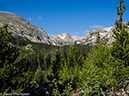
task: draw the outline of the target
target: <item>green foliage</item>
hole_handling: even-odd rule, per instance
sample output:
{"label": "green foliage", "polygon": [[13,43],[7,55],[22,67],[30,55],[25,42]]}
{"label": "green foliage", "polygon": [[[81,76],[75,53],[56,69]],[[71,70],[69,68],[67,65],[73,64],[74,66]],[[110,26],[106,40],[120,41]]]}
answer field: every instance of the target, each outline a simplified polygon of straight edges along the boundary
{"label": "green foliage", "polygon": [[62,55],[60,50],[59,49],[56,53],[55,58],[52,62],[50,66],[50,69],[53,75],[51,75],[51,79],[54,78],[52,79],[56,78],[58,81],[59,77],[59,73],[61,69],[62,65],[63,67],[63,62]]}
{"label": "green foliage", "polygon": [[111,52],[111,53],[114,58],[119,60],[119,61],[124,63],[126,67],[127,66],[129,65],[129,59],[128,61],[129,55],[129,34],[126,29],[129,23],[123,24],[122,21],[123,17],[122,16],[126,8],[124,4],[123,6],[122,3],[125,1],[123,0],[119,0],[119,6],[117,6],[117,13],[120,17],[118,21],[117,18],[115,24],[115,29],[113,29],[113,35],[114,33],[113,37],[117,40],[112,44],[113,46]]}
{"label": "green foliage", "polygon": [[83,64],[84,58],[80,55],[79,57],[77,45],[76,41],[75,41],[73,46],[71,47],[70,48],[70,53],[68,55],[68,62],[67,63],[69,67],[73,67],[78,64],[79,65],[81,66]]}
{"label": "green foliage", "polygon": [[110,63],[109,63],[112,67],[112,73],[114,74],[111,75],[111,79],[112,77],[115,83],[112,83],[112,87],[113,85],[116,91],[117,90],[123,86],[119,84],[123,81],[123,80],[129,76],[128,73],[129,75],[129,66],[125,67],[126,66],[122,63],[124,62],[119,61],[117,58],[115,61],[113,56],[111,59],[110,57]]}
{"label": "green foliage", "polygon": [[[6,89],[10,89],[7,91],[11,92],[12,89],[13,91],[16,87],[16,89],[20,88],[21,90],[21,87],[22,85],[20,83],[19,81],[18,83],[18,79],[19,77],[24,75],[23,71],[22,70],[23,66],[22,65],[24,62],[26,58],[25,56],[23,57],[19,60],[17,60],[19,54],[19,50],[15,47],[11,45],[10,44],[11,36],[11,32],[8,32],[7,29],[8,25],[6,24],[4,24],[4,31],[1,27],[0,32],[0,90],[3,92],[5,92]],[[20,86],[17,86],[18,84],[21,85],[21,86]],[[15,80],[17,82],[12,82]]]}
{"label": "green foliage", "polygon": [[[57,52],[56,53],[55,58],[51,63],[50,68],[49,72],[50,71],[47,77],[48,77],[48,79],[52,84],[52,86],[58,88],[59,90],[58,91],[62,93],[62,91],[64,88],[62,86],[59,82],[61,80],[59,74],[64,64],[64,59],[63,61],[62,55],[60,50],[59,48]],[[56,87],[55,83],[56,81],[58,84]],[[51,81],[55,80],[55,82],[54,82]],[[62,87],[62,88],[61,89],[61,87]]]}
{"label": "green foliage", "polygon": [[82,55],[79,56],[79,54],[76,42],[75,42],[73,46],[71,47],[70,48],[70,53],[68,55],[68,61],[66,62],[64,62],[64,64],[62,68],[62,70],[61,70],[59,75],[61,80],[60,79],[60,84],[64,86],[64,89],[67,85],[67,84],[71,82],[72,88],[73,90],[77,85],[80,77],[79,76],[79,71],[81,71],[82,65],[84,62],[84,57],[80,56]]}
{"label": "green foliage", "polygon": [[100,94],[100,90],[101,82],[100,83],[98,74],[95,74],[99,72],[96,72],[96,70],[94,68],[90,71],[92,72],[89,74],[91,76],[87,77],[87,81],[85,85],[86,89],[86,91],[82,91],[78,94],[80,95],[89,96],[98,96]]}
{"label": "green foliage", "polygon": [[[84,62],[84,57],[82,57],[82,56],[78,54],[78,50],[76,41],[75,41],[73,46],[71,47],[70,48],[70,53],[68,55],[68,62],[65,64],[67,64],[66,67],[68,67],[68,71],[66,71],[70,73],[69,74],[68,76],[71,78],[68,78],[72,80],[72,84],[74,85],[78,80],[78,74],[82,67],[81,67]],[[66,77],[65,75],[64,77]]]}
{"label": "green foliage", "polygon": [[[25,50],[24,44],[25,45],[27,45],[27,43],[23,44],[23,40],[21,44],[19,43],[23,48],[20,50],[13,46],[9,43],[11,39],[11,32],[7,32],[7,27],[6,23],[4,26],[4,30],[0,29],[0,41],[1,39],[0,46],[0,89],[4,92],[19,92],[32,89],[33,88],[37,88],[41,82],[42,81],[40,77],[43,76],[44,81],[50,81],[52,89],[51,94],[53,96],[72,96],[74,95],[74,91],[78,86],[78,88],[80,92],[79,96],[101,96],[106,93],[105,92],[106,90],[110,90],[111,87],[114,87],[117,91],[120,87],[121,89],[120,82],[125,79],[124,78],[128,77],[129,71],[129,34],[126,29],[129,24],[129,21],[127,24],[123,24],[122,21],[122,16],[126,8],[125,5],[121,4],[125,1],[123,0],[119,0],[119,6],[117,6],[117,13],[120,17],[118,21],[117,18],[115,24],[115,28],[113,31],[113,36],[116,40],[117,41],[113,42],[113,46],[110,50],[106,44],[102,44],[100,39],[100,35],[98,31],[96,42],[100,43],[91,51],[90,49],[90,45],[87,49],[87,46],[83,47],[75,42],[74,42],[73,46],[71,46],[68,50],[68,46],[62,47],[59,48],[62,49],[57,51],[57,46],[51,46],[43,44],[34,43],[27,41],[27,42],[32,44],[32,50]],[[80,49],[77,49],[79,45]],[[20,59],[20,56],[24,58]],[[36,85],[34,85],[34,82],[36,82]],[[22,56],[26,55],[26,57]],[[16,41],[15,39],[13,42]],[[21,52],[22,54],[19,53]]]}
{"label": "green foliage", "polygon": [[110,50],[107,45],[103,45],[102,43],[96,47],[97,48],[93,50],[93,56],[95,65],[99,67],[100,68],[105,68],[108,66],[106,64],[110,63],[109,62],[109,58],[111,54],[110,55]]}
{"label": "green foliage", "polygon": [[[93,50],[93,52],[88,53],[87,59],[86,60],[84,65],[83,63],[83,67],[81,71],[80,73],[79,71],[79,76],[81,76],[79,80],[80,84],[80,86],[84,86],[85,84],[85,89],[87,89],[79,94],[87,94],[89,96],[93,96],[97,95],[98,96],[98,94],[102,94],[101,90],[105,91],[108,90],[117,83],[117,80],[114,79],[116,79],[113,74],[114,74],[115,67],[112,68],[112,64],[110,62],[111,55],[110,53],[110,49],[106,46],[108,45],[99,44],[101,45],[98,45],[96,49]],[[116,88],[118,86],[117,84]]]}
{"label": "green foliage", "polygon": [[39,66],[35,72],[34,76],[34,80],[35,80],[37,84],[40,84],[41,78],[40,79],[41,75],[43,75],[41,72],[41,67]]}
{"label": "green foliage", "polygon": [[73,66],[77,64],[78,54],[77,55],[78,50],[76,41],[75,41],[73,46],[71,47],[70,48],[70,53],[68,55],[68,66],[73,67],[75,67]]}
{"label": "green foliage", "polygon": [[100,36],[99,32],[98,32],[96,40],[96,42],[100,44],[101,43]]}
{"label": "green foliage", "polygon": [[115,82],[114,86],[116,89],[116,90],[120,89],[118,88],[122,86],[119,86],[120,82],[124,80],[125,78],[129,76],[128,73],[129,75],[128,69],[129,71],[129,65],[128,67],[129,63],[129,34],[126,29],[129,24],[128,22],[125,24],[122,23],[123,16],[122,18],[122,16],[126,8],[124,4],[123,6],[122,3],[125,1],[123,0],[119,0],[119,6],[117,6],[117,15],[121,16],[120,17],[118,21],[116,18],[115,25],[115,29],[113,29],[113,35],[112,35],[115,39],[116,41],[111,44],[113,45],[111,49],[112,58],[110,58],[110,65],[112,65],[113,69],[113,73],[112,77],[113,77],[116,83]]}
{"label": "green foliage", "polygon": [[[118,22],[117,19],[115,23],[115,28],[113,31],[114,35],[113,35],[116,40],[113,44],[113,48],[110,49],[104,44],[99,43],[98,47],[97,45],[93,51],[94,52],[89,53],[85,62],[85,66],[84,64],[81,72],[79,72],[79,75],[81,75],[81,78],[79,82],[84,82],[82,85],[83,86],[85,82],[85,89],[85,91],[80,92],[80,94],[91,96],[99,95],[103,95],[102,94],[101,90],[105,91],[110,89],[113,86],[117,91],[121,86],[119,85],[122,80],[124,80],[127,76],[128,78],[129,70],[128,64],[129,52],[129,34],[126,29],[129,23],[128,22],[125,26],[122,22],[122,17],[123,13],[125,10],[125,6],[124,4],[122,8],[122,4],[124,0],[120,0],[119,4],[121,5],[117,7],[118,13],[119,16],[120,14],[120,18]],[[100,41],[100,37],[98,32],[97,39],[97,41]]]}
{"label": "green foliage", "polygon": [[53,79],[53,83],[56,83],[53,85],[55,85],[55,87],[52,92],[52,96],[74,96],[74,92],[72,92],[72,87],[70,83],[69,83],[65,86],[65,90],[64,88],[62,93],[60,92],[59,91],[58,87],[57,82],[55,82]]}

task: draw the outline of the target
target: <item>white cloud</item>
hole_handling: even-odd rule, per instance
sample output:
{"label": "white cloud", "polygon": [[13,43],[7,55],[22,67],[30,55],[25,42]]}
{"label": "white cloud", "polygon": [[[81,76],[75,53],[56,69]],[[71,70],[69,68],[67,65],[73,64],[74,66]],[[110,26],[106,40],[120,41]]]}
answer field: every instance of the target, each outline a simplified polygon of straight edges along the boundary
{"label": "white cloud", "polygon": [[78,32],[70,33],[72,35],[82,35],[86,34],[89,30],[85,29],[86,30],[79,30]]}
{"label": "white cloud", "polygon": [[37,17],[40,19],[42,19],[42,17]]}
{"label": "white cloud", "polygon": [[28,18],[28,20],[33,20],[30,18]]}
{"label": "white cloud", "polygon": [[76,35],[80,33],[78,32],[73,32],[75,33],[69,33],[72,35]]}
{"label": "white cloud", "polygon": [[83,34],[85,34],[90,30],[83,30]]}
{"label": "white cloud", "polygon": [[89,30],[85,29],[86,30],[79,30],[82,34],[86,34]]}
{"label": "white cloud", "polygon": [[103,26],[99,25],[92,25],[94,26],[89,26],[89,28],[103,28]]}
{"label": "white cloud", "polygon": [[51,33],[47,35],[52,36],[56,36],[58,34],[53,33],[55,34]]}
{"label": "white cloud", "polygon": [[76,34],[78,34],[78,32],[73,33]]}

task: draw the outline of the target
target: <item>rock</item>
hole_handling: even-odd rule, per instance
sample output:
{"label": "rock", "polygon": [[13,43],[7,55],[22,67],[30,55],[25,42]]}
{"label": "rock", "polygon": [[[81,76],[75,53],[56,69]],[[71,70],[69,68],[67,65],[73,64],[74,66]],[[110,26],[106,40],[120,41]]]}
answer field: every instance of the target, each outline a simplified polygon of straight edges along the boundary
{"label": "rock", "polygon": [[129,80],[125,80],[123,84],[123,87],[125,91],[129,91]]}
{"label": "rock", "polygon": [[115,96],[128,96],[125,91],[123,92],[117,92],[116,91]]}
{"label": "rock", "polygon": [[119,92],[115,92],[115,90],[113,88],[113,86],[109,92],[106,92],[106,96],[128,96],[124,90],[125,89],[121,89],[121,91]]}
{"label": "rock", "polygon": [[3,27],[4,23],[8,23],[8,31],[12,31],[12,36],[16,38],[18,37],[19,39],[28,40],[34,42],[40,42],[48,44],[50,43],[48,41],[50,40],[49,37],[45,31],[41,28],[33,25],[26,20],[20,16],[17,15],[17,14],[9,12],[0,12],[0,27]]}
{"label": "rock", "polygon": [[30,44],[29,44],[26,46],[26,50],[28,50],[35,51],[32,49],[32,45]]}

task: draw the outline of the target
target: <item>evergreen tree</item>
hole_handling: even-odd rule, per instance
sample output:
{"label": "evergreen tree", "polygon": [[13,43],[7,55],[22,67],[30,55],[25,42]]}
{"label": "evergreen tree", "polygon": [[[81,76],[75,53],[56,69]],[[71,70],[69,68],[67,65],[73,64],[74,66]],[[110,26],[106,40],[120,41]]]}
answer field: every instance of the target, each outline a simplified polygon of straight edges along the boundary
{"label": "evergreen tree", "polygon": [[16,87],[19,88],[17,85],[19,83],[18,80],[18,76],[21,76],[19,75],[23,76],[22,73],[23,69],[24,71],[22,64],[24,63],[25,59],[25,58],[24,56],[21,60],[17,60],[17,58],[19,54],[19,49],[18,49],[12,45],[10,43],[11,37],[11,33],[13,32],[8,32],[7,30],[8,24],[4,24],[4,31],[1,27],[0,30],[0,89],[2,92],[6,92],[5,91],[7,88],[9,92],[10,91],[13,89],[16,89]]}
{"label": "evergreen tree", "polygon": [[129,24],[129,22],[125,24],[122,23],[123,16],[122,18],[122,16],[125,11],[126,8],[124,4],[123,5],[124,0],[119,0],[119,6],[117,6],[117,15],[121,16],[120,17],[118,21],[116,18],[115,25],[115,29],[113,29],[113,35],[112,35],[115,39],[116,41],[112,43],[113,47],[112,48],[111,53],[114,58],[119,60],[119,61],[124,63],[126,67],[128,64],[129,66],[129,58],[128,60],[129,56],[129,34],[126,29]]}
{"label": "evergreen tree", "polygon": [[96,41],[99,45],[101,41],[102,42],[103,41],[99,39],[101,38],[99,33],[100,32],[98,32],[96,40]]}
{"label": "evergreen tree", "polygon": [[82,65],[84,60],[84,58],[80,55],[79,57],[77,45],[76,41],[75,41],[73,46],[71,47],[70,48],[70,53],[68,55],[68,65],[69,67],[73,67],[78,64],[78,65]]}
{"label": "evergreen tree", "polygon": [[46,66],[48,70],[51,63],[52,54],[50,53],[48,53],[46,59]]}
{"label": "evergreen tree", "polygon": [[68,49],[64,47],[63,52],[63,53],[64,56],[63,56],[67,62],[68,60]]}
{"label": "evergreen tree", "polygon": [[[61,93],[64,88],[62,88],[62,85],[59,83],[59,80],[60,80],[60,76],[59,76],[60,70],[62,69],[62,66],[63,66],[63,58],[62,58],[62,55],[60,49],[58,49],[58,51],[56,52],[55,59],[51,62],[51,65],[50,65],[50,71],[51,71],[51,74],[49,74],[47,76],[49,81],[50,80],[51,83],[53,84],[53,87],[57,87]],[[55,86],[55,83],[57,83],[59,85]],[[54,80],[55,80],[55,81]],[[54,82],[53,81],[54,81]]]}
{"label": "evergreen tree", "polygon": [[76,41],[75,41],[73,46],[71,47],[70,48],[70,53],[68,55],[68,66],[71,66],[72,67],[77,64],[78,54],[77,55],[78,50]]}
{"label": "evergreen tree", "polygon": [[110,65],[112,65],[112,69],[113,73],[112,78],[114,78],[116,81],[117,82],[113,85],[118,87],[116,88],[118,88],[121,86],[119,85],[121,81],[123,81],[127,76],[128,78],[128,74],[129,70],[128,72],[129,65],[128,67],[129,63],[129,34],[126,29],[129,24],[129,22],[125,23],[127,24],[123,23],[122,22],[123,16],[122,18],[124,11],[125,13],[126,8],[124,4],[123,5],[124,0],[119,0],[119,6],[117,6],[117,15],[119,15],[120,16],[118,21],[116,18],[115,23],[115,28],[113,29],[113,33],[112,37],[113,36],[115,40],[116,41],[112,43],[111,54],[112,55],[110,59]]}
{"label": "evergreen tree", "polygon": [[69,82],[70,80],[72,83],[72,88],[75,88],[77,85],[78,80],[79,82],[79,76],[78,75],[80,71],[81,70],[84,63],[84,56],[83,58],[80,54],[79,56],[76,40],[71,48],[70,46],[70,53],[68,54],[68,58],[67,67],[65,67],[69,70],[70,78],[67,78]]}
{"label": "evergreen tree", "polygon": [[61,51],[59,49],[56,53],[55,58],[52,62],[50,66],[51,72],[54,74],[51,76],[51,80],[52,79],[56,78],[58,81],[59,77],[59,70],[60,72],[62,65],[63,67],[63,63],[62,60],[63,62]]}

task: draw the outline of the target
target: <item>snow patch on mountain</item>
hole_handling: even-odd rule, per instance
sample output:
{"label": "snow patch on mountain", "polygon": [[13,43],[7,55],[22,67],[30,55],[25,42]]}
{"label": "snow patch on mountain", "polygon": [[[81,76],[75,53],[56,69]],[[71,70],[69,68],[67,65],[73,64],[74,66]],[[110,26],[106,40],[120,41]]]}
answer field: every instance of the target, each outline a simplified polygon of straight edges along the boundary
{"label": "snow patch on mountain", "polygon": [[77,42],[77,44],[80,44],[80,42]]}
{"label": "snow patch on mountain", "polygon": [[53,45],[56,45],[54,42]]}
{"label": "snow patch on mountain", "polygon": [[101,35],[105,35],[105,33],[98,33]]}
{"label": "snow patch on mountain", "polygon": [[103,28],[102,30],[109,31],[111,31],[109,30],[113,27],[105,27],[107,28]]}
{"label": "snow patch on mountain", "polygon": [[80,40],[86,38],[83,36],[72,36],[72,37],[76,42],[76,40]]}
{"label": "snow patch on mountain", "polygon": [[58,35],[56,36],[62,39],[65,39],[66,35],[66,33],[63,33]]}

